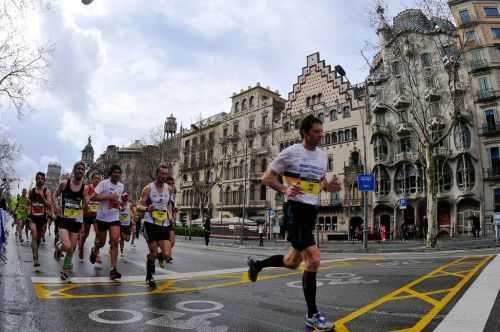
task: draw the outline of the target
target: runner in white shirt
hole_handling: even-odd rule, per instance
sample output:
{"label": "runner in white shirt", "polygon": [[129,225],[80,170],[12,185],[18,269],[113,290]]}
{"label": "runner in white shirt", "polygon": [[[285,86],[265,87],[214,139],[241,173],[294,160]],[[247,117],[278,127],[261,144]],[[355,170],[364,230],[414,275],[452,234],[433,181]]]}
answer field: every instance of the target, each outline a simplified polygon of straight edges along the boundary
{"label": "runner in white shirt", "polygon": [[[275,255],[263,260],[259,261],[252,257],[248,259],[250,281],[256,282],[259,271],[267,267],[285,267],[291,269],[297,269],[303,260],[305,264],[303,279],[303,291],[307,306],[306,326],[317,331],[332,331],[333,323],[320,313],[316,306],[316,274],[320,265],[320,252],[315,243],[313,234],[314,224],[318,212],[317,207],[321,190],[331,192],[340,191],[341,187],[340,183],[335,176],[331,181],[327,181],[325,177],[327,166],[327,154],[318,148],[323,134],[323,129],[321,120],[309,114],[301,123],[300,132],[303,142],[289,147],[282,151],[272,163],[261,179],[264,184],[285,195],[287,201],[284,207],[284,212],[288,236],[287,240],[292,244],[287,255]],[[279,180],[279,175],[283,176],[283,185]]]}
{"label": "runner in white shirt", "polygon": [[94,265],[100,249],[106,244],[107,233],[109,230],[111,249],[111,264],[109,276],[111,280],[120,279],[122,275],[117,271],[118,251],[118,247],[120,236],[120,212],[121,196],[124,190],[124,185],[120,182],[122,171],[119,165],[113,165],[110,169],[109,174],[110,178],[100,182],[95,189],[95,192],[90,199],[94,201],[100,202],[96,218],[96,234],[95,243],[90,254],[90,262]]}
{"label": "runner in white shirt", "polygon": [[124,242],[130,242],[132,222],[131,209],[132,204],[128,199],[128,193],[122,193],[122,203],[120,207],[120,253],[122,258],[124,254]]}
{"label": "runner in white shirt", "polygon": [[158,247],[160,247],[163,256],[166,256],[170,248],[170,237],[171,219],[169,215],[168,206],[170,199],[170,192],[166,183],[168,175],[168,169],[166,165],[161,165],[157,168],[156,175],[156,180],[144,187],[140,200],[137,207],[138,211],[144,212],[144,237],[148,243],[149,253],[146,258],[147,270],[146,281],[150,287],[156,287],[156,283],[153,276],[155,272],[155,263],[158,253]]}

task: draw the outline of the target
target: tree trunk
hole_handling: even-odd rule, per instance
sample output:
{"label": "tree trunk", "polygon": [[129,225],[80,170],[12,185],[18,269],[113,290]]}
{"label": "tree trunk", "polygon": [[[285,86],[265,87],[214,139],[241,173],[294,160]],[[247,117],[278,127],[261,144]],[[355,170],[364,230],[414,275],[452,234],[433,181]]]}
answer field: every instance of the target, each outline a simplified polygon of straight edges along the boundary
{"label": "tree trunk", "polygon": [[438,232],[437,217],[437,194],[438,190],[435,176],[435,164],[433,158],[433,152],[432,147],[428,146],[425,147],[426,157],[426,187],[427,209],[427,226],[426,247],[431,248],[435,247],[437,243]]}

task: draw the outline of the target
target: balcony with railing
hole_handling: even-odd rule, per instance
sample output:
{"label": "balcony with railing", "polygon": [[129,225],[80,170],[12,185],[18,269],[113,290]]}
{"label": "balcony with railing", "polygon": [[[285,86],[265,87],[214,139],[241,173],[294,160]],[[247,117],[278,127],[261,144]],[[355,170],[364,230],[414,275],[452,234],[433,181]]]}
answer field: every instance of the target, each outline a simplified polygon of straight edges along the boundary
{"label": "balcony with railing", "polygon": [[492,136],[500,134],[500,121],[496,121],[498,122],[492,122],[482,126],[479,131],[479,134],[483,136]]}
{"label": "balcony with railing", "polygon": [[246,136],[248,137],[255,136],[257,133],[257,129],[255,128],[248,128],[245,133]]}
{"label": "balcony with railing", "polygon": [[411,103],[410,98],[405,91],[401,91],[403,92],[398,92],[398,93],[394,101],[394,108],[399,109],[404,109],[409,107]]}
{"label": "balcony with railing", "polygon": [[343,200],[343,206],[348,207],[358,207],[362,206],[363,202],[363,200],[359,198],[347,198]]}
{"label": "balcony with railing", "polygon": [[394,160],[396,162],[407,161],[416,162],[414,161],[418,160],[418,153],[414,151],[402,151],[404,152],[395,153]]}
{"label": "balcony with railing", "polygon": [[425,93],[425,100],[430,102],[434,102],[439,100],[441,97],[440,92],[439,94],[439,89],[435,87],[431,87],[433,88],[429,88]]}
{"label": "balcony with railing", "polygon": [[499,91],[491,89],[483,89],[485,90],[480,90],[479,93],[476,94],[476,102],[488,102],[494,100],[500,96]]}
{"label": "balcony with railing", "polygon": [[447,157],[451,155],[451,150],[449,147],[445,146],[441,146],[439,147],[435,147],[433,150],[433,156],[436,157]]}
{"label": "balcony with railing", "polygon": [[451,89],[453,94],[457,95],[464,94],[466,90],[466,84],[463,82],[456,82],[452,89]]}
{"label": "balcony with railing", "polygon": [[264,133],[268,132],[271,128],[271,125],[268,123],[264,123],[259,127],[259,131],[261,134]]}
{"label": "balcony with railing", "polygon": [[490,168],[488,168],[485,173],[486,177],[486,180],[496,180],[496,181],[500,179],[500,165]]}
{"label": "balcony with railing", "polygon": [[473,72],[477,72],[483,70],[485,70],[489,68],[489,64],[487,60],[485,59],[473,59],[470,64],[471,66],[471,71]]}
{"label": "balcony with railing", "polygon": [[409,123],[407,122],[399,122],[401,123],[397,123],[395,127],[396,127],[396,134],[402,136],[403,136],[407,135],[411,133],[411,127]]}
{"label": "balcony with railing", "polygon": [[391,127],[385,124],[375,123],[372,126],[372,130],[373,134],[383,134],[387,136],[391,136]]}

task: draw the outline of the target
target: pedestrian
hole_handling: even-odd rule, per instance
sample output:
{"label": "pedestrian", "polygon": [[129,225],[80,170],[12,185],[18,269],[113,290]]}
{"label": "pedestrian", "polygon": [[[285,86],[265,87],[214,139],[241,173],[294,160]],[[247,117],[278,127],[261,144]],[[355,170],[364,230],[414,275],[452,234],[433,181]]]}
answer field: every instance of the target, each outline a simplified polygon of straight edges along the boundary
{"label": "pedestrian", "polygon": [[262,247],[264,247],[264,227],[261,223],[258,227],[259,242],[259,246]]}
{"label": "pedestrian", "polygon": [[206,215],[205,218],[203,226],[204,232],[205,245],[208,246],[209,244],[210,237],[211,233],[211,221],[208,215]]}
{"label": "pedestrian", "polygon": [[120,257],[124,257],[124,246],[125,242],[129,242],[131,235],[131,225],[132,221],[131,220],[132,216],[131,209],[131,204],[128,199],[128,193],[126,192],[121,195],[120,216],[119,215],[120,220]]}
{"label": "pedestrian", "polygon": [[[262,183],[284,195],[286,199],[284,212],[286,216],[287,238],[291,245],[287,255],[275,255],[262,260],[250,256],[247,263],[249,267],[248,274],[250,281],[255,282],[262,269],[269,267],[285,267],[291,269],[297,269],[304,260],[304,269],[302,284],[307,310],[305,325],[310,328],[320,330],[331,330],[334,324],[329,320],[318,310],[316,302],[317,272],[320,266],[320,251],[315,243],[313,231],[316,218],[318,213],[319,197],[321,191],[336,192],[340,191],[341,185],[336,176],[330,182],[325,179],[328,160],[326,153],[319,148],[323,133],[322,121],[311,114],[302,120],[300,127],[300,134],[303,141],[290,146],[282,151],[271,164],[262,177]],[[279,182],[282,175],[283,183]]]}
{"label": "pedestrian", "polygon": [[480,234],[480,218],[477,216],[472,216],[472,220],[473,228],[472,226],[473,233],[473,237],[475,238],[479,238]]}

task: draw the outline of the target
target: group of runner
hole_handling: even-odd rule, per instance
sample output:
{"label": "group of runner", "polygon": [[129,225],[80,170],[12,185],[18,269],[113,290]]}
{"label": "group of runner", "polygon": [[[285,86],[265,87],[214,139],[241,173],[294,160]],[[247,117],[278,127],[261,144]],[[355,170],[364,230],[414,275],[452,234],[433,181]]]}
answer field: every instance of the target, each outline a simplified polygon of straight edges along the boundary
{"label": "group of runner", "polygon": [[85,261],[85,243],[92,229],[95,233],[95,239],[89,253],[89,262],[101,268],[100,250],[109,242],[110,268],[109,276],[111,280],[121,279],[121,275],[118,271],[118,252],[123,257],[125,243],[132,240],[132,247],[139,232],[140,219],[144,221],[143,232],[150,251],[146,258],[146,281],[150,287],[157,287],[154,278],[156,259],[162,268],[172,260],[172,249],[175,243],[175,234],[173,226],[176,211],[174,200],[174,180],[168,173],[168,168],[161,164],[156,171],[156,180],[144,187],[137,205],[130,201],[128,193],[124,191],[124,185],[121,181],[122,169],[117,165],[111,166],[107,179],[101,179],[101,175],[97,173],[91,174],[89,183],[84,184],[85,166],[84,162],[78,162],[74,165],[70,179],[61,182],[53,194],[45,185],[45,173],[39,172],[35,175],[36,186],[28,192],[25,188],[12,205],[16,226],[16,240],[23,242],[23,230],[28,240],[31,232],[31,245],[33,257],[33,265],[36,270],[41,269],[38,254],[41,241],[45,241],[45,233],[51,229],[52,220],[54,223],[54,258],[59,261],[63,257],[60,274],[62,280],[69,281],[73,267],[73,257],[76,252],[81,263]]}
{"label": "group of runner", "polygon": [[[133,207],[129,201],[121,181],[121,170],[119,166],[112,166],[109,172],[109,178],[101,181],[99,175],[93,174],[89,184],[84,185],[85,164],[79,162],[74,165],[71,179],[61,183],[53,195],[44,186],[45,175],[39,172],[36,177],[36,186],[28,196],[25,190],[17,203],[17,220],[28,219],[31,230],[34,265],[39,266],[38,247],[51,213],[56,215],[55,224],[59,231],[54,255],[58,259],[65,253],[60,277],[66,281],[72,268],[72,258],[79,242],[79,258],[84,259],[84,247],[92,224],[96,233],[95,240],[90,252],[90,263],[98,264],[100,251],[106,242],[109,233],[111,263],[109,276],[112,281],[121,277],[117,269],[119,244],[122,251],[124,241],[128,241],[133,227]],[[320,252],[315,243],[313,231],[318,211],[320,191],[336,192],[341,190],[341,183],[335,176],[329,182],[326,178],[328,154],[318,148],[323,134],[322,121],[310,114],[301,121],[300,132],[303,141],[284,149],[273,161],[263,176],[262,183],[286,196],[286,202],[283,209],[288,238],[291,246],[287,255],[274,255],[262,260],[250,256],[247,262],[249,279],[253,282],[257,281],[260,272],[267,267],[280,267],[296,269],[304,262],[302,283],[307,309],[305,325],[318,331],[331,331],[335,325],[318,310],[316,302],[317,275],[320,265]],[[144,233],[149,249],[146,259],[146,282],[151,287],[156,287],[154,276],[156,259],[163,265],[172,255],[172,248],[175,242],[175,234],[172,227],[174,216],[173,178],[169,176],[167,167],[161,164],[156,171],[156,180],[145,186],[136,207],[136,213],[144,215]],[[18,224],[17,235],[22,239],[22,226]],[[27,215],[19,210],[25,208],[29,211]]]}

